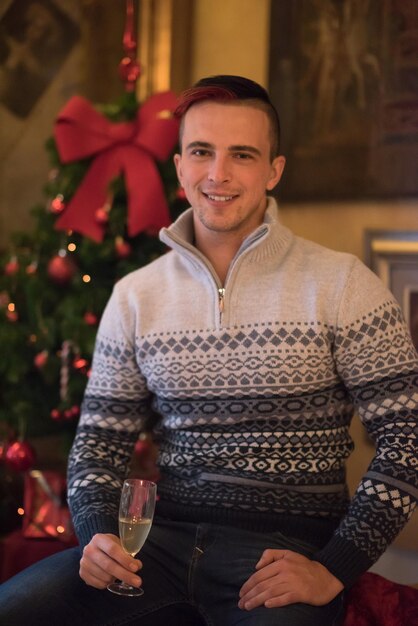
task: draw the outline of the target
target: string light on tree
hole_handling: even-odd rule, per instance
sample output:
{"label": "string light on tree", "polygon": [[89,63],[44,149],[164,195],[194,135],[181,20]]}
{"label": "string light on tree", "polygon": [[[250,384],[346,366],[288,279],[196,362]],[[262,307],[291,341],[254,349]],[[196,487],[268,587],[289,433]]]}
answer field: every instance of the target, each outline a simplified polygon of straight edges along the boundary
{"label": "string light on tree", "polygon": [[7,309],[6,316],[9,321],[13,323],[18,321],[19,317],[14,303],[13,302],[9,302],[8,306],[7,304]]}
{"label": "string light on tree", "polygon": [[[25,448],[23,439],[17,440],[16,432],[22,433],[20,421],[24,422],[25,442],[34,436],[50,435],[53,420],[53,432],[67,437],[73,433],[91,366],[95,334],[106,302],[116,281],[128,272],[158,257],[165,250],[156,235],[160,228],[169,225],[182,207],[180,198],[176,197],[177,186],[172,156],[178,137],[178,122],[172,115],[178,99],[172,92],[153,94],[144,103],[138,103],[134,86],[140,70],[137,60],[132,0],[128,0],[124,41],[124,57],[119,69],[127,91],[118,102],[100,105],[77,96],[71,97],[57,116],[47,148],[52,165],[45,188],[47,198],[42,206],[33,206],[33,230],[13,233],[13,247],[0,253],[0,332],[5,359],[0,384],[0,397],[8,399],[4,407],[0,407],[0,426],[5,423],[15,426],[13,436],[7,440],[7,448],[16,443],[9,453],[9,462],[18,472],[30,463],[30,454]],[[5,528],[3,501],[0,510],[0,527]],[[6,446],[3,446],[2,469],[6,468]],[[0,492],[3,497],[4,482],[0,473]]]}

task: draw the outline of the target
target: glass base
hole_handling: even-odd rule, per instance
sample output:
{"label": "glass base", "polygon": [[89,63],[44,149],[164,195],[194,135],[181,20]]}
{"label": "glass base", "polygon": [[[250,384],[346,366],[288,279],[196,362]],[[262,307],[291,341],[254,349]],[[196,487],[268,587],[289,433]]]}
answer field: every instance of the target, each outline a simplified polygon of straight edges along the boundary
{"label": "glass base", "polygon": [[124,596],[137,597],[142,596],[144,592],[142,588],[138,588],[130,586],[122,582],[113,582],[107,586],[107,589],[113,593]]}

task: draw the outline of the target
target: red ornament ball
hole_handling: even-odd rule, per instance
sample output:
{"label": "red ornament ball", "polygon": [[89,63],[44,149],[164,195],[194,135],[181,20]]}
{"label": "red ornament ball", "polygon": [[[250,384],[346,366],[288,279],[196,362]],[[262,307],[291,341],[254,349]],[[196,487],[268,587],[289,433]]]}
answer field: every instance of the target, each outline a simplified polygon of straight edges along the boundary
{"label": "red ornament ball", "polygon": [[79,417],[80,413],[80,410],[78,406],[75,405],[70,408],[64,410],[63,412],[63,416],[66,421],[71,421]]}
{"label": "red ornament ball", "polygon": [[87,311],[84,315],[83,318],[87,325],[93,326],[97,325],[98,321],[98,317],[92,312],[91,311]]}
{"label": "red ornament ball", "polygon": [[87,360],[80,357],[77,357],[73,362],[73,368],[77,370],[86,373],[89,363]]}
{"label": "red ornament ball", "polygon": [[58,215],[62,213],[64,211],[65,207],[64,198],[62,194],[59,194],[51,201],[49,207],[52,214]]}
{"label": "red ornament ball", "polygon": [[119,65],[119,74],[123,82],[128,83],[134,83],[139,77],[141,73],[141,67],[139,63],[133,58],[126,56],[121,61]]}
{"label": "red ornament ball", "polygon": [[70,410],[71,412],[72,418],[75,419],[79,417],[80,415],[80,407],[77,405],[73,405]]}
{"label": "red ornament ball", "polygon": [[50,416],[53,421],[57,421],[57,422],[61,420],[63,416],[62,415],[61,411],[55,408],[56,409],[52,409],[50,413]]}
{"label": "red ornament ball", "polygon": [[16,274],[19,270],[19,263],[16,257],[14,257],[10,259],[10,260],[5,266],[4,271],[6,275],[11,276]]}
{"label": "red ornament ball", "polygon": [[48,277],[56,284],[62,286],[69,284],[74,276],[76,271],[76,267],[73,261],[67,256],[62,256],[58,254],[49,261],[47,268]]}
{"label": "red ornament ball", "polygon": [[14,310],[9,310],[6,312],[6,316],[9,321],[13,323],[17,322],[19,318],[18,313]]}
{"label": "red ornament ball", "polygon": [[38,369],[42,369],[46,364],[48,360],[48,352],[47,350],[43,350],[43,351],[37,354],[34,358],[34,364]]}
{"label": "red ornament ball", "polygon": [[117,237],[115,243],[115,250],[117,255],[119,259],[123,259],[127,258],[131,255],[132,251],[132,248],[130,244],[121,237]]}
{"label": "red ornament ball", "polygon": [[27,470],[34,464],[36,457],[35,452],[31,445],[26,441],[16,441],[7,448],[5,456],[5,462],[8,468],[17,472],[22,472]]}
{"label": "red ornament ball", "polygon": [[95,219],[99,224],[103,225],[107,224],[109,220],[109,215],[107,210],[103,208],[100,208],[95,211]]}

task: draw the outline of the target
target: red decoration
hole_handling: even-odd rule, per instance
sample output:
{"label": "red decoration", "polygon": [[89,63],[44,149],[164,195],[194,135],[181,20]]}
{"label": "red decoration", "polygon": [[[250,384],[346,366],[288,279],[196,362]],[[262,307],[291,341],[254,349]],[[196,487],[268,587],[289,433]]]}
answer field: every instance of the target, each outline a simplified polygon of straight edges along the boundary
{"label": "red decoration", "polygon": [[16,310],[9,310],[6,312],[6,316],[9,321],[13,323],[17,322],[19,318],[18,313],[17,314]]}
{"label": "red decoration", "polygon": [[3,308],[7,307],[7,306],[10,302],[10,298],[9,294],[5,291],[1,291],[3,292],[0,292],[0,307]]}
{"label": "red decoration", "polygon": [[91,311],[87,311],[84,315],[83,318],[87,325],[93,326],[97,325],[98,321],[98,317],[92,312]]}
{"label": "red decoration", "polygon": [[130,244],[121,237],[117,237],[115,241],[115,248],[117,256],[121,259],[128,258],[132,252],[132,248]]}
{"label": "red decoration", "polygon": [[73,405],[75,406],[71,407],[72,418],[78,418],[80,415],[80,407],[77,405]]}
{"label": "red decoration", "polygon": [[58,194],[50,203],[49,208],[52,214],[58,215],[62,213],[63,212],[65,208],[65,204],[63,200],[64,198],[62,194]]}
{"label": "red decoration", "polygon": [[38,369],[42,369],[46,364],[48,360],[48,352],[47,350],[43,350],[43,351],[37,354],[34,358],[34,363],[35,365]]}
{"label": "red decoration", "polygon": [[104,208],[100,208],[95,211],[95,220],[96,220],[98,224],[103,225],[107,224],[109,220],[109,216],[108,211]]}
{"label": "red decoration", "polygon": [[127,0],[125,29],[123,39],[123,45],[126,55],[121,61],[119,67],[119,73],[125,85],[125,90],[132,93],[135,89],[135,84],[141,73],[141,68],[136,57],[137,43],[135,38],[134,19],[134,9],[133,0]]}
{"label": "red decoration", "polygon": [[51,419],[55,421],[60,421],[62,418],[63,417],[61,411],[55,408],[51,410],[50,415]]}
{"label": "red decoration", "polygon": [[75,419],[79,417],[80,413],[80,410],[78,406],[75,405],[72,407],[64,410],[62,414],[65,420],[70,421]]}
{"label": "red decoration", "polygon": [[89,101],[79,96],[72,97],[56,119],[55,136],[61,160],[66,163],[94,156],[91,166],[75,194],[69,202],[66,211],[57,219],[56,228],[64,230],[71,229],[100,242],[104,235],[104,226],[95,220],[95,213],[106,203],[109,183],[120,174],[124,174],[128,198],[128,235],[134,236],[143,231],[153,234],[171,222],[161,179],[154,160],[165,161],[170,155],[177,142],[179,120],[173,118],[172,113],[176,105],[176,97],[171,91],[151,96],[139,109],[136,118],[133,122],[112,122],[95,110]]}
{"label": "red decoration", "polygon": [[24,508],[25,514],[23,524],[23,536],[31,538],[52,538],[67,542],[72,542],[74,537],[70,514],[65,502],[66,484],[65,477],[56,472],[34,470],[25,475],[24,494]]}
{"label": "red decoration", "polygon": [[73,362],[73,368],[83,373],[86,373],[89,363],[86,359],[79,357],[77,357]]}
{"label": "red decoration", "polygon": [[134,84],[139,77],[141,73],[141,67],[137,60],[129,57],[124,57],[121,61],[119,67],[119,74],[122,79],[126,84],[126,91],[133,91]]}
{"label": "red decoration", "polygon": [[9,276],[15,275],[19,270],[19,263],[16,257],[14,257],[16,256],[12,257],[8,263],[6,263],[4,270],[5,274]]}
{"label": "red decoration", "polygon": [[16,441],[7,448],[5,456],[5,462],[9,469],[17,472],[21,472],[25,471],[31,467],[35,461],[36,456],[33,447],[26,441]]}
{"label": "red decoration", "polygon": [[62,286],[66,285],[71,281],[74,276],[76,269],[76,267],[74,263],[68,256],[59,254],[54,257],[51,260],[48,264],[47,271],[48,275],[54,283]]}
{"label": "red decoration", "polygon": [[26,274],[29,275],[34,275],[37,271],[38,265],[37,261],[32,261],[26,268]]}

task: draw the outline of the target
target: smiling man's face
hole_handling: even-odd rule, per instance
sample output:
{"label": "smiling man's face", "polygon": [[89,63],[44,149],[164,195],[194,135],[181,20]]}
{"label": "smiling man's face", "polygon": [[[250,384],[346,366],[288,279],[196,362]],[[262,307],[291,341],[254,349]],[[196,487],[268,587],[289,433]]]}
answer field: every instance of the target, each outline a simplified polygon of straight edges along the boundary
{"label": "smiling man's face", "polygon": [[183,121],[182,152],[174,157],[178,178],[194,211],[194,222],[196,234],[201,238],[210,233],[218,232],[238,234],[244,238],[262,222],[266,204],[266,191],[272,190],[280,179],[286,159],[280,156],[270,161],[270,131],[268,117],[263,110],[240,103],[227,103],[204,101],[193,106],[188,110]]}

